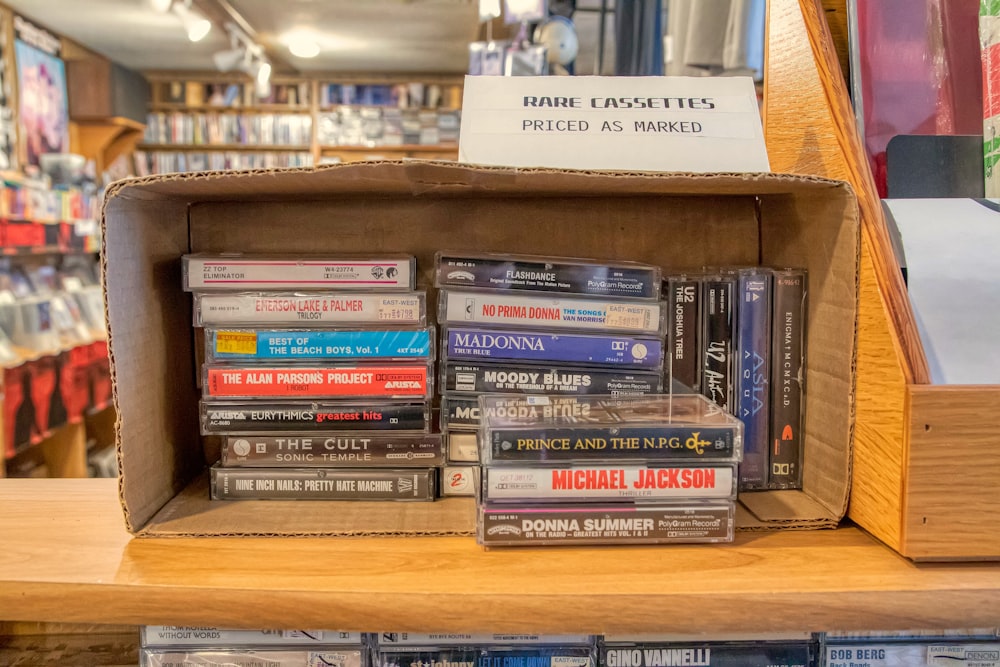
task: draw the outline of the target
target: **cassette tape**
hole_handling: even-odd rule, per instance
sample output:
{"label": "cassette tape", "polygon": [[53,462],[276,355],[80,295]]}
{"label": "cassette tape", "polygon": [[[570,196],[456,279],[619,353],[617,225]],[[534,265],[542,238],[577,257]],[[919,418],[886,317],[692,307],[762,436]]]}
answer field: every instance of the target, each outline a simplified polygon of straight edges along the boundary
{"label": "cassette tape", "polygon": [[544,394],[641,396],[659,393],[662,389],[663,373],[613,369],[520,365],[497,363],[474,363],[449,361],[441,365],[441,384],[445,393],[519,393]]}
{"label": "cassette tape", "polygon": [[395,647],[401,647],[405,650],[415,647],[433,648],[443,646],[486,647],[548,645],[559,646],[593,646],[597,638],[592,635],[543,635],[521,634],[439,634],[427,633],[383,632],[375,635],[378,648],[384,650],[391,650]]}
{"label": "cassette tape", "polygon": [[212,466],[210,484],[212,500],[256,499],[261,500],[357,500],[432,501],[436,496],[437,469],[433,468],[424,469],[408,468],[227,468]]}
{"label": "cassette tape", "polygon": [[421,292],[376,293],[370,292],[270,292],[211,293],[195,292],[194,297],[194,325],[198,327],[218,326],[281,325],[288,327],[356,327],[367,324],[387,326],[426,326],[425,294]]}
{"label": "cassette tape", "polygon": [[479,454],[478,434],[474,432],[452,431],[447,431],[445,436],[447,443],[447,458],[449,463],[478,463],[480,459]]}
{"label": "cassette tape", "polygon": [[527,647],[498,645],[484,646],[450,646],[438,648],[398,647],[387,651],[381,641],[374,657],[376,667],[595,667],[596,657],[592,648],[584,646],[558,646],[540,645]]}
{"label": "cassette tape", "polygon": [[363,650],[341,647],[328,649],[317,647],[299,649],[255,648],[246,647],[230,649],[198,649],[140,648],[140,667],[178,667],[182,665],[200,667],[364,667]]}
{"label": "cassette tape", "polygon": [[802,488],[802,452],[803,444],[802,421],[804,401],[803,382],[805,375],[805,356],[804,352],[806,311],[806,273],[803,269],[774,270],[773,284],[772,333],[771,420],[769,434],[768,489]]}
{"label": "cassette tape", "polygon": [[732,464],[677,466],[648,466],[631,464],[616,466],[487,466],[482,471],[482,500],[493,503],[514,502],[520,503],[599,502],[617,501],[640,502],[655,502],[702,499],[734,499],[736,495],[736,466]]}
{"label": "cassette tape", "polygon": [[213,627],[153,626],[140,626],[140,637],[142,646],[207,646],[221,648],[236,646],[297,646],[321,644],[326,645],[361,645],[363,641],[362,633],[318,630],[289,630],[267,629],[251,630],[229,629]]}
{"label": "cassette tape", "polygon": [[477,540],[484,547],[536,546],[621,545],[677,543],[710,543],[731,542],[733,538],[735,505],[733,501],[692,501],[664,504],[591,503],[574,505],[502,504],[496,505],[484,503],[479,506],[479,520],[477,524]]}
{"label": "cassette tape", "polygon": [[702,364],[699,354],[702,288],[699,276],[681,276],[669,276],[666,283],[669,324],[667,328],[668,366],[671,384],[675,381],[691,389],[700,390],[701,368]]}
{"label": "cassette tape", "polygon": [[651,462],[657,465],[712,462],[729,463],[739,462],[742,451],[743,423],[700,395],[660,395],[637,398],[623,398],[608,396],[579,396],[573,402],[552,400],[553,396],[518,396],[480,395],[481,426],[480,431],[481,459],[484,464],[501,465],[521,465],[540,462],[562,463],[577,462],[586,464],[632,462]]}
{"label": "cassette tape", "polygon": [[439,304],[439,323],[458,325],[485,325],[505,327],[525,327],[533,329],[567,329],[659,335],[663,332],[664,308],[659,301],[601,299],[556,295],[520,295],[507,292],[476,291],[455,289],[441,289],[438,294]]}
{"label": "cassette tape", "polygon": [[216,364],[204,364],[203,395],[205,399],[268,398],[272,399],[379,398],[400,398],[421,399],[431,396],[433,381],[432,368],[426,362],[415,364],[365,364],[326,366],[297,365],[275,366]]}
{"label": "cassette tape", "polygon": [[729,412],[734,412],[735,316],[736,311],[733,302],[736,285],[735,276],[714,276],[705,278],[702,284],[701,332],[700,340],[701,346],[699,355],[702,363],[701,374],[701,393]]}
{"label": "cassette tape", "polygon": [[389,255],[376,257],[348,256],[329,257],[302,255],[258,255],[229,253],[220,255],[194,254],[182,256],[183,289],[187,291],[269,289],[351,290],[368,289],[390,290],[412,290],[415,286],[416,260],[410,255]]}
{"label": "cassette tape", "polygon": [[434,327],[415,329],[233,329],[206,328],[205,333],[205,361],[210,362],[296,362],[320,360],[331,361],[354,360],[433,360],[435,355]]}
{"label": "cassette tape", "polygon": [[201,433],[205,435],[228,434],[268,434],[292,432],[396,431],[430,432],[430,405],[426,402],[352,402],[266,401],[254,400],[250,401],[230,401],[200,402]]}
{"label": "cassette tape", "polygon": [[742,463],[740,467],[740,488],[744,490],[766,489],[768,478],[768,442],[770,423],[770,402],[771,304],[772,278],[770,269],[742,269],[738,275],[737,288],[736,369],[735,373],[737,392],[734,402],[736,409],[734,413],[744,424],[744,447]]}
{"label": "cassette tape", "polygon": [[602,262],[598,260],[542,256],[452,252],[442,251],[435,255],[435,284],[439,287],[452,286],[493,289],[550,292],[636,298],[659,298],[662,278],[660,267],[632,262]]}
{"label": "cassette tape", "polygon": [[662,339],[646,336],[579,334],[556,332],[524,331],[450,327],[442,334],[442,357],[450,360],[546,363],[565,363],[569,365],[606,366],[661,370],[663,365],[664,347]]}
{"label": "cassette tape", "polygon": [[441,472],[440,491],[442,497],[455,496],[475,497],[479,476],[479,466],[464,466],[448,465],[443,467]]}
{"label": "cassette tape", "polygon": [[749,665],[775,667],[811,667],[815,665],[818,651],[815,642],[810,640],[780,641],[757,640],[751,641],[665,641],[653,640],[637,642],[626,642],[606,639],[601,646],[601,664],[607,667],[664,667],[668,665],[702,665],[706,667],[745,667]]}
{"label": "cassette tape", "polygon": [[359,433],[323,434],[283,434],[270,436],[236,435],[225,436],[221,445],[220,464],[224,467],[274,467],[323,466],[327,467],[366,466],[425,467],[442,465],[445,460],[442,435],[437,433],[417,434],[381,434]]}
{"label": "cassette tape", "polygon": [[934,641],[902,640],[855,642],[842,643],[838,640],[825,643],[823,650],[826,666],[831,667],[852,667],[859,664],[868,667],[895,667],[902,664],[908,667],[1000,667],[1000,641],[982,642],[938,640]]}

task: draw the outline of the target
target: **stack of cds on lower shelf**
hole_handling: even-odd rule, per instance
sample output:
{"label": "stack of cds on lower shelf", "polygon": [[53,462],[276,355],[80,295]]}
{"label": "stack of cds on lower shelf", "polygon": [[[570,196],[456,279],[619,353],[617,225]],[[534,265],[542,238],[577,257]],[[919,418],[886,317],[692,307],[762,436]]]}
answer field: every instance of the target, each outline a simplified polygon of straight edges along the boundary
{"label": "stack of cds on lower shelf", "polygon": [[513,635],[491,634],[431,634],[384,632],[371,636],[371,667],[596,667],[596,637],[589,635]]}
{"label": "stack of cds on lower shelf", "polygon": [[[817,664],[818,648],[815,638],[807,632],[787,635],[773,635],[762,637],[727,638],[668,636],[604,636],[600,643],[600,667],[678,667],[682,666],[719,667],[812,667]],[[859,663],[853,667],[863,667],[865,663]]]}
{"label": "stack of cds on lower shelf", "polygon": [[[291,258],[193,255],[185,257],[185,287],[195,292],[195,324],[204,328],[202,434],[222,436],[220,464],[212,467],[211,492],[214,499],[415,500],[434,500],[437,486],[437,467],[443,458],[440,437],[430,433],[430,407],[433,384],[434,332],[426,323],[425,293],[414,291],[415,260],[411,257],[344,258]],[[249,291],[278,284],[294,291]]]}
{"label": "stack of cds on lower shelf", "polygon": [[[443,325],[441,337],[441,431],[446,434],[450,470],[446,469],[445,488],[452,479],[473,479],[479,458],[475,433],[480,421],[477,396],[487,393],[548,394],[572,397],[593,394],[627,396],[660,393],[663,385],[663,305],[659,300],[662,270],[655,266],[626,262],[607,263],[573,258],[442,252],[436,256],[435,279],[439,291],[439,322]],[[473,484],[465,484],[468,496],[473,494]]]}
{"label": "stack of cds on lower shelf", "polygon": [[140,667],[178,667],[182,665],[196,665],[205,667],[368,667],[367,654],[363,632],[336,632],[317,630],[240,630],[209,627],[144,626],[141,628]]}
{"label": "stack of cds on lower shelf", "polygon": [[689,394],[637,397],[541,395],[537,396],[485,395],[480,397],[481,427],[479,437],[483,467],[477,533],[480,544],[487,546],[674,543],[732,541],[736,491],[736,466],[742,454],[742,423],[701,395]]}

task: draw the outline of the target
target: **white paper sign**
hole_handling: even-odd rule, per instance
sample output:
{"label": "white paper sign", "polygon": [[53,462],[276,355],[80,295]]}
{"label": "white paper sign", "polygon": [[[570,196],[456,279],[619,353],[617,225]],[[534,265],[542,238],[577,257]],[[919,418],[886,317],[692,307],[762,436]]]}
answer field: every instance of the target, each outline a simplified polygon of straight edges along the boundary
{"label": "white paper sign", "polygon": [[656,171],[710,171],[767,172],[769,167],[754,85],[750,77],[504,77],[468,76],[465,81],[459,156],[462,162],[503,166]]}

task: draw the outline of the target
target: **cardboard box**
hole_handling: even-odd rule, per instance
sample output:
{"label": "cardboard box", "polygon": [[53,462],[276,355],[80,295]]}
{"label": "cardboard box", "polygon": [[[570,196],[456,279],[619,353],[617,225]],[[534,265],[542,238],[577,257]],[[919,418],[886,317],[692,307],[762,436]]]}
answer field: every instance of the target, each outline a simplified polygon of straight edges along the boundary
{"label": "cardboard box", "polygon": [[824,179],[781,175],[636,174],[495,168],[417,161],[350,164],[305,170],[170,176],[120,182],[109,188],[104,213],[104,266],[115,404],[120,417],[116,437],[121,474],[120,491],[128,529],[142,536],[394,534],[473,534],[473,502],[460,497],[430,504],[338,504],[335,509],[328,503],[209,502],[204,472],[213,454],[200,435],[190,296],[181,291],[180,256],[190,252],[408,252],[417,256],[420,283],[429,284],[434,252],[442,248],[638,260],[658,264],[670,271],[693,270],[705,265],[803,266],[810,272],[804,490],[745,494],[738,524],[745,529],[834,527],[844,514],[849,491],[854,414],[854,374],[858,289],[859,230],[857,204],[849,184]]}

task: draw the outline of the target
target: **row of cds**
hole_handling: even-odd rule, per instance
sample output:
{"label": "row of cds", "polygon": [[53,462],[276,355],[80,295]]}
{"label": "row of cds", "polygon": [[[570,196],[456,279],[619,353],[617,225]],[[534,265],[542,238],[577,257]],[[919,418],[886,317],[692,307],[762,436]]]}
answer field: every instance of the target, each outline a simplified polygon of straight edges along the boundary
{"label": "row of cds", "polygon": [[1000,663],[1000,640],[995,630],[978,630],[960,633],[901,633],[893,636],[876,633],[799,633],[714,641],[706,638],[567,635],[432,634],[387,632],[379,633],[336,632],[309,630],[228,630],[206,627],[145,626],[141,633],[141,666],[146,667],[172,667],[176,665],[199,665],[203,667],[598,667],[896,667],[937,667],[944,664],[971,667],[998,667]]}
{"label": "row of cds", "polygon": [[154,112],[147,115],[147,123],[144,139],[146,143],[158,144],[211,145],[298,145],[308,147],[312,139],[312,116],[305,114],[238,113],[165,112]]}

